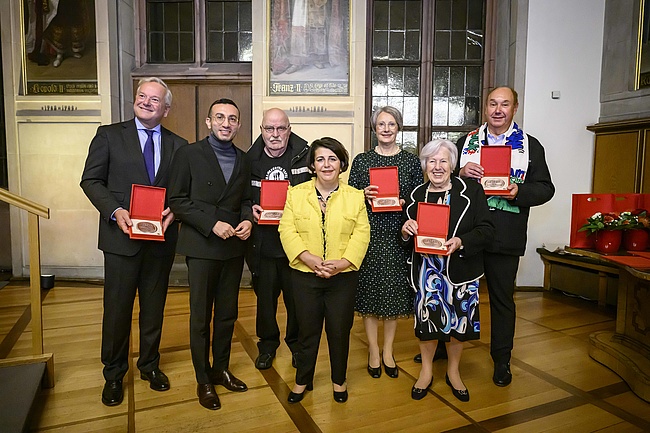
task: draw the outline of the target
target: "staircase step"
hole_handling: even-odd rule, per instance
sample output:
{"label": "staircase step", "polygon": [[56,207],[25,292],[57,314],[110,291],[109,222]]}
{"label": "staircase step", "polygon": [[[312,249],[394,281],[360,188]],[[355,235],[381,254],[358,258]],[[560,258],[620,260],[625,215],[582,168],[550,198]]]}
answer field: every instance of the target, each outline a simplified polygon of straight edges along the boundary
{"label": "staircase step", "polygon": [[29,427],[28,422],[31,410],[34,402],[41,388],[41,383],[46,367],[46,363],[34,363],[29,364],[0,367],[0,432],[7,433],[19,433],[28,431]]}

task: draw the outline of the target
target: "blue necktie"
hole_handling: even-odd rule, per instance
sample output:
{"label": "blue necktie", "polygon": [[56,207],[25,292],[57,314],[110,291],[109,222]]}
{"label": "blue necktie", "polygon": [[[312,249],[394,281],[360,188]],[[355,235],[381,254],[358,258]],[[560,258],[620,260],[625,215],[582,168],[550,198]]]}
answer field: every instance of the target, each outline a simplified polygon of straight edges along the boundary
{"label": "blue necktie", "polygon": [[143,152],[144,156],[145,164],[151,185],[154,183],[155,175],[154,152],[154,147],[153,136],[154,130],[150,130],[144,129],[148,136],[145,143]]}

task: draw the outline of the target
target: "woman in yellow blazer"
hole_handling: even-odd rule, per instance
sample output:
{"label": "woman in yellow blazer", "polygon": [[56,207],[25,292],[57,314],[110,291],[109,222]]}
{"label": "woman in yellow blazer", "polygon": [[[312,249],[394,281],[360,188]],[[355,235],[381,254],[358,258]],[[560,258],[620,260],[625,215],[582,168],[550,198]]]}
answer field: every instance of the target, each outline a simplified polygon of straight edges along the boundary
{"label": "woman in yellow blazer", "polygon": [[333,138],[325,137],[311,143],[309,158],[309,168],[317,175],[314,179],[291,188],[288,193],[283,215],[279,227],[280,238],[292,268],[292,280],[299,331],[298,341],[296,383],[288,398],[289,403],[296,403],[303,399],[306,390],[312,390],[316,361],[324,322],[329,350],[334,400],[341,403],[347,401],[348,396],[346,378],[350,332],[353,323],[358,271],[366,252],[370,237],[370,229],[365,205],[363,192],[339,181],[339,175],[349,167],[349,156],[342,144]]}

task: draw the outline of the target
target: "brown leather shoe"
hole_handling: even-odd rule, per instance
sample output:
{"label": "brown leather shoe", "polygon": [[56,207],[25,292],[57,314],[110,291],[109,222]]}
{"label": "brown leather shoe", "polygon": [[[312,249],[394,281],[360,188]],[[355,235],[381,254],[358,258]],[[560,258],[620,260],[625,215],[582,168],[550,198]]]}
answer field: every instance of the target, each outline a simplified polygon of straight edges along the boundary
{"label": "brown leather shoe", "polygon": [[238,392],[244,392],[248,389],[245,383],[240,380],[233,375],[228,369],[215,373],[212,379],[212,385],[222,385],[227,389],[231,391]]}
{"label": "brown leather shoe", "polygon": [[212,384],[197,384],[197,394],[200,404],[204,407],[211,410],[217,410],[221,408],[220,401],[216,392]]}

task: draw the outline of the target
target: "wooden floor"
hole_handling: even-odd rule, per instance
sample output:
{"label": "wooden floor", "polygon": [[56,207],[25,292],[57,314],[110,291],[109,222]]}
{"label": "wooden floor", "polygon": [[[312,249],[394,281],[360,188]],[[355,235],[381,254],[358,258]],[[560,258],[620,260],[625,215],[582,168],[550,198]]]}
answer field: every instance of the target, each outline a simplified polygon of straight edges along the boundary
{"label": "wooden floor", "polygon": [[[301,404],[287,405],[286,398],[295,378],[288,349],[283,343],[271,370],[256,371],[255,296],[251,289],[241,289],[239,316],[232,345],[231,371],[249,385],[248,393],[233,393],[217,386],[223,409],[209,412],[198,404],[188,341],[188,289],[171,287],[168,297],[162,343],[161,367],[171,380],[172,390],[163,393],[155,392],[131,369],[125,380],[125,400],[119,407],[105,407],[100,400],[103,381],[100,357],[100,336],[102,309],[102,288],[100,284],[57,281],[56,287],[48,292],[43,303],[45,352],[54,352],[56,388],[42,391],[31,427],[36,432],[368,432],[626,432],[650,431],[650,405],[634,395],[620,377],[588,356],[588,335],[594,332],[614,329],[614,312],[599,310],[592,302],[571,298],[558,293],[520,292],[516,294],[518,313],[515,347],[512,360],[513,384],[503,389],[491,384],[492,367],[488,346],[490,338],[488,296],[481,290],[482,339],[466,344],[461,364],[462,377],[472,396],[469,403],[457,401],[444,381],[445,361],[435,361],[434,383],[425,399],[414,401],[409,396],[420,366],[411,360],[418,350],[410,319],[400,321],[394,355],[400,370],[399,378],[372,379],[366,372],[367,346],[361,318],[356,318],[352,332],[348,375],[349,401],[344,404],[333,402],[325,338],[320,351],[313,391],[308,393]],[[13,282],[0,290],[0,358],[28,355],[31,347],[27,282]],[[138,332],[133,333],[133,348],[138,348]],[[132,325],[137,330],[137,310]]]}

